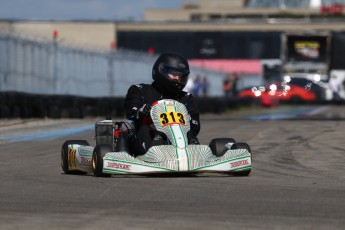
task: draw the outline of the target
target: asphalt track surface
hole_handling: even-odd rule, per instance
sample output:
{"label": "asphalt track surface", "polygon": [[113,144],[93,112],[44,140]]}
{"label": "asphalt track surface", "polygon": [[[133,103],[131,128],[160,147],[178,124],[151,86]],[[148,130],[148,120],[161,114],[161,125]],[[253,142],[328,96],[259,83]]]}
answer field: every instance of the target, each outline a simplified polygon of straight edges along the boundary
{"label": "asphalt track surface", "polygon": [[[98,178],[91,175],[67,175],[62,172],[60,165],[60,148],[65,139],[86,139],[93,145],[93,120],[62,120],[22,121],[16,120],[0,121],[0,229],[186,229],[345,229],[345,158],[344,135],[345,124],[343,119],[320,120],[316,119],[290,120],[247,120],[222,116],[206,115],[202,120],[201,142],[208,143],[213,137],[232,137],[239,141],[249,142],[253,153],[253,170],[249,177],[237,177],[220,174],[202,174],[195,176],[164,177],[130,176],[113,176],[109,178]],[[339,117],[345,108],[329,108],[323,113],[324,119],[327,112]]]}

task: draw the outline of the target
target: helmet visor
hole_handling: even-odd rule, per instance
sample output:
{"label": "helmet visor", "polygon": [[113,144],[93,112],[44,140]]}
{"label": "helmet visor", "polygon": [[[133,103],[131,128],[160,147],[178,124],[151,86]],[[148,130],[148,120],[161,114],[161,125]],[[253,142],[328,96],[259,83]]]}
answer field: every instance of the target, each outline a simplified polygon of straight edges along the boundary
{"label": "helmet visor", "polygon": [[188,80],[189,71],[182,68],[176,68],[168,66],[161,65],[160,67],[159,65],[159,72],[166,77],[169,81],[178,83],[179,84],[185,86]]}

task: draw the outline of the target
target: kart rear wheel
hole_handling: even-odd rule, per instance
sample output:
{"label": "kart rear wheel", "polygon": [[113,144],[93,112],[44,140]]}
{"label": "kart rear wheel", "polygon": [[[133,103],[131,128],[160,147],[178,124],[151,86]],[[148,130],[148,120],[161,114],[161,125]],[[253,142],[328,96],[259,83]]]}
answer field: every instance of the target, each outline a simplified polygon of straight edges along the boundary
{"label": "kart rear wheel", "polygon": [[106,144],[99,144],[101,145],[97,145],[94,149],[92,157],[92,166],[94,174],[97,177],[109,177],[112,175],[103,173],[103,159],[107,152],[112,152],[112,148],[110,145]]}
{"label": "kart rear wheel", "polygon": [[[247,143],[239,142],[232,145],[231,149],[244,149],[248,150],[249,153],[251,153],[251,158],[252,160],[252,155],[250,147]],[[233,172],[233,175],[240,176],[248,176],[250,174],[251,170],[250,168],[249,170],[245,170],[236,172]]]}
{"label": "kart rear wheel", "polygon": [[90,146],[88,142],[85,140],[68,140],[63,143],[61,150],[61,166],[64,173],[69,174],[78,174],[82,172],[78,170],[69,170],[69,166],[71,163],[70,161],[69,163],[68,150],[68,145],[75,144],[87,146]]}
{"label": "kart rear wheel", "polygon": [[225,145],[229,143],[236,143],[236,141],[232,138],[214,138],[216,139],[212,139],[209,145],[210,148],[212,152],[215,156],[220,157],[224,155],[224,154],[228,149]]}

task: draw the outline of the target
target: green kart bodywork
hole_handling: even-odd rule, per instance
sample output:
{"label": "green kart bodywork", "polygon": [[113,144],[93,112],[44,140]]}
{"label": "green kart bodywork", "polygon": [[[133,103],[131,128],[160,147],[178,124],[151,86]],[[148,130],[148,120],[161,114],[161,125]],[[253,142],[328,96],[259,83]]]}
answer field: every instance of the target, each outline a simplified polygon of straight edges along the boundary
{"label": "green kart bodywork", "polygon": [[68,145],[68,154],[74,154],[67,159],[71,159],[72,164],[69,163],[69,170],[78,170],[88,172],[93,171],[96,176],[103,176],[111,174],[149,174],[156,173],[203,172],[218,172],[237,173],[240,175],[249,175],[251,168],[251,154],[249,148],[227,149],[219,156],[211,150],[210,146],[206,145],[188,145],[187,133],[190,129],[190,117],[185,106],[177,101],[171,100],[162,100],[153,104],[151,111],[151,117],[154,125],[157,130],[165,134],[170,142],[170,145],[151,146],[146,154],[135,157],[125,151],[121,151],[117,152],[111,151],[105,153],[100,157],[95,155],[97,152],[94,147],[75,144]]}
{"label": "green kart bodywork", "polygon": [[135,158],[125,152],[120,152],[108,153],[104,158],[103,172],[113,174],[126,173],[124,174],[141,173],[158,173],[189,172],[215,172],[246,171],[251,169],[251,160],[250,153],[245,149],[229,150],[221,157],[217,157],[213,154],[208,146],[204,145],[189,145],[182,149],[178,149],[174,146],[168,145],[170,146],[154,146],[150,148],[146,154]]}

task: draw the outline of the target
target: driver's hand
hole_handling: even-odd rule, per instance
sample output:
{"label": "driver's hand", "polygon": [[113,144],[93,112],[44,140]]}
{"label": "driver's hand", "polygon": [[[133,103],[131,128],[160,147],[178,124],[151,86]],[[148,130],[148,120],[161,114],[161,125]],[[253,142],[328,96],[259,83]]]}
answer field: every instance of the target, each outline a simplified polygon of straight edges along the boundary
{"label": "driver's hand", "polygon": [[151,105],[145,104],[138,110],[138,114],[140,117],[147,116],[145,117],[150,117]]}

